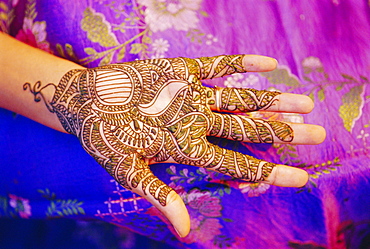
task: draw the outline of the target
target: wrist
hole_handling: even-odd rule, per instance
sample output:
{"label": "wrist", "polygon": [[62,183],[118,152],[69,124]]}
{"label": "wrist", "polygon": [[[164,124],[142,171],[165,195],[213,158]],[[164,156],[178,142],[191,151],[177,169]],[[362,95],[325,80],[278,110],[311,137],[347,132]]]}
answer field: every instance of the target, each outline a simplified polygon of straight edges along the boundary
{"label": "wrist", "polygon": [[[37,99],[41,98],[47,102],[51,102],[55,89],[52,87],[46,87],[49,83],[57,85],[64,74],[73,69],[79,68],[83,69],[85,68],[74,63],[57,57],[40,50],[27,45],[5,34],[0,33],[0,91],[0,107],[7,109],[25,116],[50,127],[62,131],[64,130],[55,114],[50,112],[44,103],[38,103]],[[43,97],[36,93],[42,88]],[[34,94],[29,94],[31,89]]]}

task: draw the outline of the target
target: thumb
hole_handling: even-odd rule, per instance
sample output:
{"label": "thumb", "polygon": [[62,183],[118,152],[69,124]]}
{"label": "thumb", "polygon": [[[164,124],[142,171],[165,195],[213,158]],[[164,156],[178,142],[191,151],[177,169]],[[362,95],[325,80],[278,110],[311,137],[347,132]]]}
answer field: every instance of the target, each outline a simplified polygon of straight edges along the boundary
{"label": "thumb", "polygon": [[152,196],[144,196],[147,200],[153,204],[158,210],[162,212],[164,216],[168,219],[177,233],[181,237],[185,237],[189,234],[190,230],[190,218],[188,212],[184,203],[180,196],[173,190],[167,195],[166,201],[166,205],[162,205],[157,201],[152,199]]}
{"label": "thumb", "polygon": [[141,158],[134,156],[130,164],[130,169],[125,172],[120,170],[116,171],[115,179],[124,187],[143,197],[156,207],[170,222],[180,237],[186,237],[190,231],[190,218],[188,212],[184,203],[180,196],[171,188],[155,176],[151,171],[147,163]]}

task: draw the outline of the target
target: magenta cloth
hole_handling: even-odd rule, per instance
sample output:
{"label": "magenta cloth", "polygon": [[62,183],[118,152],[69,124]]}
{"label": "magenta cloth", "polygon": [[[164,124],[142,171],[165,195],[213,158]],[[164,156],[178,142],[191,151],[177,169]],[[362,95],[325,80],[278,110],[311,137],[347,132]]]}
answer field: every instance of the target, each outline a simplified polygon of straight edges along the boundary
{"label": "magenta cloth", "polygon": [[254,73],[240,74],[204,82],[209,85],[263,89],[276,89],[280,91],[305,94],[314,99],[316,109],[309,115],[289,114],[255,113],[250,116],[279,120],[319,124],[327,129],[327,137],[324,143],[316,146],[298,145],[267,145],[241,144],[224,140],[210,139],[214,143],[270,161],[296,166],[307,170],[310,175],[309,183],[303,188],[287,188],[247,183],[201,169],[185,165],[158,164],[152,167],[155,174],[179,193],[187,205],[191,218],[191,231],[188,237],[180,239],[162,215],[144,199],[118,186],[108,174],[84,152],[76,138],[50,129],[6,110],[0,110],[0,216],[5,217],[39,218],[52,217],[97,218],[126,227],[134,231],[182,248],[368,248],[370,241],[370,104],[370,3],[366,0],[324,0],[320,1],[266,0],[157,0],[118,1],[104,0],[27,0],[0,0],[0,28],[17,39],[56,55],[89,67],[138,59],[182,56],[191,58],[224,54],[260,54],[277,58],[279,67],[271,73]]}

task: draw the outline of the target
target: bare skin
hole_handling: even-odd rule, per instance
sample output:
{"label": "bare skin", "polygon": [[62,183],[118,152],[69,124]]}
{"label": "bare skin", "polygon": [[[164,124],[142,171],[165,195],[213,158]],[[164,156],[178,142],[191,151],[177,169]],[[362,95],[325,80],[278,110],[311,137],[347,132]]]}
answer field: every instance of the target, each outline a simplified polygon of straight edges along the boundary
{"label": "bare skin", "polygon": [[[281,122],[252,119],[238,114],[252,111],[265,110],[281,112],[309,113],[313,107],[312,102],[307,96],[265,91],[258,91],[253,89],[209,88],[203,86],[199,80],[229,75],[233,73],[270,71],[276,67],[276,61],[269,57],[249,55],[220,56],[194,59],[180,58],[137,61],[88,69],[29,47],[1,34],[0,41],[8,46],[18,48],[1,54],[1,65],[6,66],[10,73],[4,70],[0,86],[2,90],[0,106],[17,112],[55,129],[73,134],[78,137],[84,149],[124,187],[144,197],[160,210],[169,219],[180,236],[185,237],[190,231],[190,219],[183,201],[175,192],[151,173],[149,165],[158,162],[167,162],[187,164],[210,169],[250,182],[264,182],[278,186],[295,187],[303,186],[308,180],[308,174],[300,169],[283,165],[277,165],[236,152],[220,148],[208,142],[206,136],[215,136],[243,142],[265,143],[316,144],[323,142],[326,131],[320,126],[305,124],[290,124]],[[19,58],[16,54],[19,49],[30,55],[32,59]],[[27,73],[19,75],[15,69],[20,67]],[[7,58],[13,62],[6,63]]]}

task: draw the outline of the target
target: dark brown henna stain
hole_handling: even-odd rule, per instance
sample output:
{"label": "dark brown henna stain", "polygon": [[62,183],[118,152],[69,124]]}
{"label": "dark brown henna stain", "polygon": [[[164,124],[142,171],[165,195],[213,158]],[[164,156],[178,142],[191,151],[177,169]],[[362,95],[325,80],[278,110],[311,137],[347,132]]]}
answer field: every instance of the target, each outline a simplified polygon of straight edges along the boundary
{"label": "dark brown henna stain", "polygon": [[[239,141],[246,135],[253,142],[270,142],[273,131],[277,131],[279,137],[288,137],[290,131],[274,123],[269,128],[263,131],[256,126],[241,125],[231,116],[223,118],[213,114],[207,106],[211,92],[201,85],[200,79],[217,77],[236,72],[244,72],[242,65],[242,55],[193,59],[183,58],[149,60],[110,65],[91,69],[70,71],[61,80],[50,103],[46,102],[50,111],[56,113],[66,131],[75,135],[79,138],[84,149],[124,187],[130,189],[141,188],[144,194],[150,195],[165,207],[167,198],[172,189],[156,178],[150,171],[147,161],[152,157],[155,161],[174,160],[179,163],[205,167],[249,181],[262,181],[272,172],[273,165],[243,154],[223,149],[209,143],[206,138],[207,133]],[[271,105],[275,93],[261,92],[252,89],[222,90],[221,95],[230,96],[222,101],[221,107],[226,109],[235,108],[239,110],[265,108]],[[33,87],[27,82],[23,88],[31,90],[35,97],[35,101],[40,101],[39,97],[43,89],[38,82]]]}

